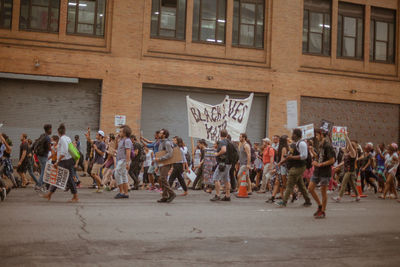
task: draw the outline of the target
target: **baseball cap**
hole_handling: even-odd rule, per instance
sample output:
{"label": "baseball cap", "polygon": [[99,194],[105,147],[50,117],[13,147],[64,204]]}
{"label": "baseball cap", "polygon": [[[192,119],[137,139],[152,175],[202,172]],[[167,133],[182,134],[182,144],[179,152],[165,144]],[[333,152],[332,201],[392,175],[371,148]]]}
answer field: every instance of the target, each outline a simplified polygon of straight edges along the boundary
{"label": "baseball cap", "polygon": [[105,133],[103,131],[99,130],[98,133],[100,135],[103,137],[105,136]]}
{"label": "baseball cap", "polygon": [[267,137],[261,140],[265,141],[263,142],[267,142],[271,143],[271,140]]}

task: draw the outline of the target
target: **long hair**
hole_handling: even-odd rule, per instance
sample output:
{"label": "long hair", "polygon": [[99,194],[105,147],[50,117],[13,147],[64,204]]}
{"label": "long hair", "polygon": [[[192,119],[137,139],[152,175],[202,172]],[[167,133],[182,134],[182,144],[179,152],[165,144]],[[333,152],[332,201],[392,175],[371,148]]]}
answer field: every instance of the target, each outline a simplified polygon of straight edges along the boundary
{"label": "long hair", "polygon": [[282,151],[284,147],[285,147],[288,152],[289,148],[287,140],[288,136],[286,135],[284,135],[280,137],[279,140],[278,156],[279,162],[282,156]]}

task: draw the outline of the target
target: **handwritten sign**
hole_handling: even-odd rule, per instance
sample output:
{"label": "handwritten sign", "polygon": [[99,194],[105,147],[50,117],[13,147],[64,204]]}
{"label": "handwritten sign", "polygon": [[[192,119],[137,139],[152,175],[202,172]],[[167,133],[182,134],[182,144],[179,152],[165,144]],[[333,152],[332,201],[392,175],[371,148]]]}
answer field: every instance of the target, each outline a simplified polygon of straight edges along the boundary
{"label": "handwritten sign", "polygon": [[302,140],[310,139],[314,137],[314,124],[308,124],[310,125],[306,125],[298,127],[302,132]]}
{"label": "handwritten sign", "polygon": [[126,124],[126,116],[124,115],[115,115],[115,126],[117,126],[118,127]]}
{"label": "handwritten sign", "polygon": [[[175,163],[181,162],[182,160],[182,153],[179,147],[174,147],[172,157],[166,160],[158,162],[158,166],[163,166]],[[160,158],[166,154],[168,152],[164,151],[160,151],[156,153],[156,158]]]}
{"label": "handwritten sign", "polygon": [[194,100],[187,96],[188,121],[189,123],[189,137],[201,138],[211,142],[219,141],[221,130],[226,129],[234,141],[238,141],[239,139],[240,133],[246,132],[247,125],[253,98],[253,93],[247,99],[234,99],[226,96],[223,102],[217,105],[211,105]]}
{"label": "handwritten sign", "polygon": [[346,140],[345,135],[347,131],[347,127],[335,126],[332,129],[332,146],[335,147],[340,148],[344,148],[346,145]]}
{"label": "handwritten sign", "polygon": [[57,168],[53,167],[55,166],[49,162],[47,162],[45,168],[43,179],[44,182],[51,185],[55,186],[58,188],[65,190],[67,182],[68,182],[69,174],[69,170],[58,166]]}

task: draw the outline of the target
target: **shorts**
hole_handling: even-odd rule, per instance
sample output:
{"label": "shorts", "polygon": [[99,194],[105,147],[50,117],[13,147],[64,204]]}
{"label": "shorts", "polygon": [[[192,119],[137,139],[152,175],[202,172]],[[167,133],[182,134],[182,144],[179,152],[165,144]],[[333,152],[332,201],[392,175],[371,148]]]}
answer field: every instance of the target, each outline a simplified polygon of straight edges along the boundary
{"label": "shorts", "polygon": [[100,175],[100,169],[101,171],[102,164],[94,163],[92,168],[91,173],[93,175]]}
{"label": "shorts", "polygon": [[285,177],[288,173],[287,167],[283,165],[281,165],[279,170],[279,174],[281,175],[285,175]]}
{"label": "shorts", "polygon": [[28,169],[28,164],[29,164],[27,160],[24,160],[20,166],[18,166],[17,171],[19,173],[26,173],[26,172]]}
{"label": "shorts", "polygon": [[117,185],[128,183],[128,171],[126,168],[126,160],[119,160],[118,162],[117,160],[117,165],[114,171],[114,175]]}
{"label": "shorts", "polygon": [[230,182],[230,178],[229,173],[231,166],[230,164],[226,164],[225,170],[221,172],[219,169],[219,164],[218,164],[216,169],[213,175],[213,181],[219,181]]}
{"label": "shorts", "polygon": [[312,176],[311,181],[312,182],[316,184],[316,186],[319,182],[321,186],[328,186],[330,181],[331,177],[320,177]]}
{"label": "shorts", "polygon": [[156,168],[155,165],[150,165],[148,170],[148,174],[154,174]]}

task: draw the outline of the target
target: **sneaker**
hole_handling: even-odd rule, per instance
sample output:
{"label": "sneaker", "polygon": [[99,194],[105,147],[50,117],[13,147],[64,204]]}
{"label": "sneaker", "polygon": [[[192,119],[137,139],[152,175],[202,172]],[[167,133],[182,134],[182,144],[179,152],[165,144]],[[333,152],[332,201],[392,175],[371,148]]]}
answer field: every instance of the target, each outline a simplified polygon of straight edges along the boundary
{"label": "sneaker", "polygon": [[325,212],[321,211],[320,211],[313,217],[316,219],[322,219],[326,217],[326,216]]}
{"label": "sneaker", "polygon": [[306,201],[303,205],[305,207],[309,207],[313,204],[309,201]]}
{"label": "sneaker", "polygon": [[280,201],[275,203],[279,208],[283,208],[286,207],[286,203],[284,201]]}
{"label": "sneaker", "polygon": [[335,202],[339,203],[341,200],[342,199],[338,196],[332,198]]}
{"label": "sneaker", "polygon": [[40,186],[36,185],[35,185],[34,189],[37,193],[38,192],[41,190]]}
{"label": "sneaker", "polygon": [[170,203],[175,199],[176,195],[175,193],[169,197],[166,202],[169,203]]}
{"label": "sneaker", "polygon": [[129,198],[129,195],[127,194],[122,194],[122,198]]}
{"label": "sneaker", "polygon": [[162,198],[156,201],[159,203],[166,203],[168,199],[166,198]]}
{"label": "sneaker", "polygon": [[216,195],[211,199],[209,200],[211,201],[219,201],[222,199],[218,196]]}
{"label": "sneaker", "polygon": [[228,202],[232,200],[230,199],[232,198],[224,196],[221,200],[222,201],[228,201]]}
{"label": "sneaker", "polygon": [[6,192],[6,188],[1,188],[0,191],[0,195],[1,201],[4,201],[6,197],[7,193]]}
{"label": "sneaker", "polygon": [[275,203],[275,199],[271,197],[272,198],[270,198],[265,202],[268,203]]}
{"label": "sneaker", "polygon": [[315,217],[317,216],[320,211],[321,213],[322,206],[318,206],[318,207],[317,211],[312,215]]}
{"label": "sneaker", "polygon": [[124,195],[120,193],[119,193],[113,198],[116,199],[120,199],[124,198]]}

